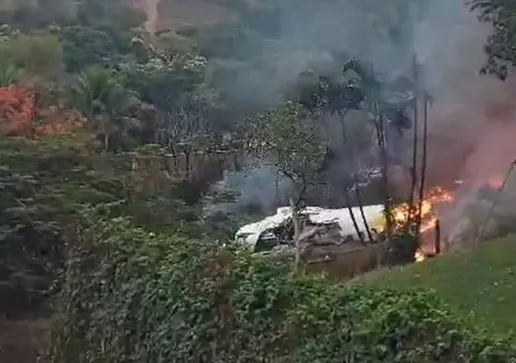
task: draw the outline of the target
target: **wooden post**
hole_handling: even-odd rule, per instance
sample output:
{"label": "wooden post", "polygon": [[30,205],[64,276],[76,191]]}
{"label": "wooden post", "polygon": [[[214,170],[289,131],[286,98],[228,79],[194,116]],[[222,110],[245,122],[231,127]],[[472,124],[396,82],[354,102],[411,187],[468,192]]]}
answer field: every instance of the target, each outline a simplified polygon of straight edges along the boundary
{"label": "wooden post", "polygon": [[292,198],[289,199],[292,212],[292,216],[294,228],[294,234],[295,256],[295,265],[296,271],[300,271],[300,238],[301,228],[297,207],[294,203],[292,199]]}
{"label": "wooden post", "polygon": [[439,255],[441,252],[441,233],[440,222],[441,221],[437,220],[435,226],[435,255]]}

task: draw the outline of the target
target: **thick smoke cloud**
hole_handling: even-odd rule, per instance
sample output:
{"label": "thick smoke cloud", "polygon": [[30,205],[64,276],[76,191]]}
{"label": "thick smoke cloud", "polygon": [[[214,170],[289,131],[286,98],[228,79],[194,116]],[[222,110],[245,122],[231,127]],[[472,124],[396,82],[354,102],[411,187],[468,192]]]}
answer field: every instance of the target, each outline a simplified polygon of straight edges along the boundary
{"label": "thick smoke cloud", "polygon": [[[292,0],[278,3],[284,8],[261,17],[259,27],[270,29],[268,36],[258,32],[248,34],[235,55],[236,61],[226,65],[238,71],[226,83],[227,90],[242,103],[253,101],[268,106],[281,102],[281,96],[294,82],[300,73],[311,67],[319,70],[332,69],[336,64],[335,54],[349,54],[373,63],[376,70],[388,79],[412,73],[412,61],[415,53],[419,63],[423,64],[422,75],[424,86],[434,98],[430,113],[428,180],[430,184],[452,186],[455,179],[465,180],[458,191],[466,196],[473,186],[486,180],[493,174],[502,174],[516,154],[516,144],[510,140],[516,129],[511,122],[514,113],[509,105],[507,95],[513,94],[514,86],[510,81],[504,84],[478,72],[485,60],[483,47],[489,31],[488,27],[479,23],[462,0]],[[276,195],[273,180],[262,182],[261,196]],[[403,145],[408,156],[411,152],[409,139]],[[241,191],[249,190],[250,185],[236,184]]]}
{"label": "thick smoke cloud", "polygon": [[[243,39],[235,53],[235,58],[242,61],[233,61],[226,66],[238,70],[227,85],[235,97],[261,99],[266,102],[274,102],[283,91],[296,80],[299,74],[309,68],[330,68],[336,64],[332,54],[338,53],[356,56],[375,65],[376,70],[388,78],[410,73],[414,54],[427,66],[425,74],[429,87],[438,89],[447,88],[453,80],[449,78],[450,72],[456,72],[459,64],[468,78],[475,74],[483,61],[482,49],[485,32],[461,0],[386,0],[382,1],[368,0],[290,0],[277,3],[275,10],[257,17],[255,27],[259,29],[274,29],[267,31],[250,31],[242,35]],[[461,46],[468,40],[474,40],[475,45],[468,44],[467,49]]]}

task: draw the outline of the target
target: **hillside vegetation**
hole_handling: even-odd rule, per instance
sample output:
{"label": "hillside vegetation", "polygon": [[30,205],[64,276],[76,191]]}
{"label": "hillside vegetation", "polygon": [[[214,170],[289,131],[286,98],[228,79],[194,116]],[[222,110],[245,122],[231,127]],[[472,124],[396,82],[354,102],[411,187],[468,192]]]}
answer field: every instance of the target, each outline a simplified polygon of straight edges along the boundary
{"label": "hillside vegetation", "polygon": [[191,239],[186,241],[182,235],[155,235],[134,227],[127,218],[104,219],[91,210],[85,217],[84,243],[73,255],[73,261],[66,270],[67,281],[60,298],[62,305],[59,334],[54,339],[53,350],[58,362],[139,361],[162,362],[314,362],[509,362],[515,354],[508,343],[468,332],[454,315],[448,312],[436,295],[422,291],[400,292],[393,289],[361,286],[348,287],[334,284],[324,278],[304,277],[294,273],[286,265],[275,265],[240,248],[229,248]]}
{"label": "hillside vegetation", "polygon": [[493,334],[505,336],[510,335],[515,339],[516,317],[513,312],[516,299],[516,235],[511,235],[498,239],[484,242],[470,250],[457,252],[391,271],[379,271],[366,276],[366,283],[375,288],[389,287],[404,291],[414,288],[425,288],[433,290],[441,299],[447,303],[452,311],[465,318],[472,326],[486,328]]}
{"label": "hillside vegetation", "polygon": [[[515,361],[516,348],[512,342],[481,331],[483,326],[502,334],[512,328],[509,305],[513,297],[509,269],[514,246],[472,253],[461,265],[459,255],[424,263],[360,285],[336,285],[324,277],[306,276],[300,263],[274,264],[233,241],[235,230],[244,220],[261,218],[268,208],[291,203],[294,218],[306,203],[333,204],[353,210],[354,203],[364,212],[360,185],[361,156],[378,153],[383,173],[379,194],[386,210],[387,233],[363,235],[355,223],[356,243],[385,246],[385,262],[392,265],[412,263],[419,244],[420,215],[408,211],[408,221],[392,222],[390,209],[405,201],[391,196],[387,170],[391,154],[385,142],[387,133],[405,135],[415,130],[413,95],[418,88],[418,78],[409,72],[387,78],[371,55],[376,53],[362,37],[378,44],[413,43],[415,17],[423,14],[429,0],[350,1],[213,0],[161,1],[157,8],[158,28],[174,27],[174,32],[145,32],[145,15],[126,0],[0,0],[0,362],[109,363],[345,362],[376,363],[506,363]],[[248,180],[269,168],[276,191],[252,183],[233,191],[226,181],[230,172]],[[334,27],[352,20],[360,37],[354,49],[345,48]],[[488,14],[500,16],[497,31],[514,29],[497,4],[481,1]],[[299,224],[284,233],[300,258]],[[323,4],[334,22],[319,21],[305,28]],[[437,290],[399,291],[417,282]],[[493,59],[512,60],[499,48],[491,48]],[[492,38],[490,45],[503,45],[515,36]],[[258,189],[256,200],[245,199],[245,188]],[[476,297],[472,317],[463,300]],[[413,55],[408,46],[399,56],[411,62]],[[176,28],[176,17],[193,24]],[[279,183],[290,186],[280,196]],[[480,296],[470,288],[480,282]],[[285,33],[285,18],[293,25]]]}

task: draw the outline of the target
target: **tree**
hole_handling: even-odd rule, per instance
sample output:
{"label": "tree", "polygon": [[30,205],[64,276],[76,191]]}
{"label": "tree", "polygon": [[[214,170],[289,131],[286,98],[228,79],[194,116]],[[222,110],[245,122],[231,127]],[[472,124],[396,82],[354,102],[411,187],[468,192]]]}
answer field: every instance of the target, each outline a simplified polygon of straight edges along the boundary
{"label": "tree", "polygon": [[71,25],[62,29],[59,33],[59,37],[63,48],[63,59],[67,71],[72,72],[77,72],[90,67],[108,65],[119,60],[120,56],[116,52],[117,46],[113,38],[108,34],[105,31],[80,25]]}
{"label": "tree", "polygon": [[[93,169],[93,160],[91,155],[80,148],[76,140],[56,140],[50,137],[40,141],[28,140],[24,138],[13,138],[2,135],[0,142],[0,228],[0,281],[3,293],[20,291],[22,296],[13,293],[9,302],[1,305],[24,313],[25,301],[30,302],[32,308],[37,307],[54,282],[65,260],[66,252],[65,236],[72,223],[76,221],[82,205],[89,203],[113,202],[124,198],[124,188],[121,182],[111,177],[111,173],[103,173]],[[1,311],[7,314],[11,311]]]}
{"label": "tree", "polygon": [[276,110],[261,114],[254,119],[248,121],[245,125],[247,151],[263,162],[272,164],[282,174],[294,183],[296,191],[292,197],[295,207],[299,207],[310,184],[315,181],[317,171],[321,166],[326,150],[325,144],[317,127],[304,118],[299,104],[288,102],[284,106]]}
{"label": "tree", "polygon": [[139,121],[131,116],[131,111],[140,104],[136,94],[127,89],[123,86],[120,78],[112,69],[90,68],[83,72],[77,77],[72,89],[74,98],[74,104],[88,119],[92,127],[102,138],[105,152],[111,149],[111,138],[117,135],[125,135],[129,130],[140,127]]}
{"label": "tree", "polygon": [[488,56],[488,60],[480,72],[492,74],[502,80],[505,80],[509,72],[516,64],[516,19],[514,15],[516,12],[516,4],[510,0],[468,0],[472,11],[478,12],[479,19],[483,22],[491,24],[494,27],[485,47],[485,51]]}
{"label": "tree", "polygon": [[[360,144],[357,131],[362,131],[367,122],[361,123],[352,131],[350,126],[354,126],[348,116],[351,110],[363,110],[367,92],[371,87],[377,87],[377,83],[373,75],[369,73],[363,64],[355,59],[350,59],[343,64],[340,76],[333,79],[326,76],[319,76],[312,80],[308,77],[305,84],[301,87],[299,98],[302,105],[315,117],[320,114],[338,115],[342,132],[342,140],[346,162],[350,164],[349,174],[349,181],[344,194],[349,212],[357,233],[364,243],[362,235],[358,227],[351,203],[350,191],[354,190],[361,216],[364,223],[369,241],[373,242],[373,237],[364,213],[358,174],[357,152]],[[368,143],[367,148],[372,147]],[[366,119],[370,117],[366,114]]]}
{"label": "tree", "polygon": [[22,70],[34,77],[36,76],[46,78],[56,77],[61,70],[62,51],[60,41],[55,35],[44,32],[29,34],[18,34],[11,36],[6,40],[0,43],[0,54],[2,54],[2,61],[5,64],[11,64],[17,68]]}
{"label": "tree", "polygon": [[140,62],[130,62],[121,66],[125,86],[137,92],[140,96],[142,101],[155,106],[157,121],[155,132],[155,140],[168,148],[174,153],[188,152],[194,142],[198,138],[206,139],[206,136],[215,136],[221,128],[215,111],[218,110],[219,99],[217,91],[210,87],[206,81],[206,58],[189,53],[171,56],[144,43],[138,38],[133,43],[144,59]]}
{"label": "tree", "polygon": [[290,203],[294,228],[295,260],[296,268],[299,268],[301,250],[300,245],[303,226],[300,220],[298,212],[303,201],[308,187],[316,181],[318,171],[321,167],[327,149],[320,134],[320,129],[303,117],[301,106],[293,102],[287,102],[284,106],[276,110],[260,115],[245,125],[247,136],[247,151],[256,156],[260,161],[271,164],[284,176],[291,180],[295,188],[294,194],[290,198]]}
{"label": "tree", "polygon": [[48,106],[37,102],[38,98],[38,92],[33,89],[21,86],[12,85],[0,88],[0,110],[1,130],[4,135],[17,136],[22,136],[31,139],[40,139],[47,136],[53,136],[76,135],[84,129],[84,121],[77,113],[72,110],[65,110],[52,105]]}
{"label": "tree", "polygon": [[33,139],[35,111],[34,95],[25,88],[14,86],[0,88],[0,118],[2,121],[2,127],[4,132],[8,134],[22,134]]}

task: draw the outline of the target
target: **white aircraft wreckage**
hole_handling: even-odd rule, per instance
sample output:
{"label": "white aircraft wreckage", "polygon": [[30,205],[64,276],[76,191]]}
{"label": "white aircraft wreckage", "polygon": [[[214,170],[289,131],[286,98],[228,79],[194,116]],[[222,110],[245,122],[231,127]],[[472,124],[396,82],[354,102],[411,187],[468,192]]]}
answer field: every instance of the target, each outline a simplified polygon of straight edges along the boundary
{"label": "white aircraft wreckage", "polygon": [[[303,221],[303,232],[305,239],[310,239],[312,243],[326,245],[339,245],[347,242],[360,240],[355,227],[348,208],[336,209],[328,209],[310,206],[302,209],[298,212],[300,220]],[[260,221],[243,226],[236,232],[235,237],[236,242],[249,245],[257,252],[271,250],[279,246],[287,246],[292,243],[293,235],[292,207],[282,207],[277,209],[277,213]],[[362,207],[365,219],[371,231],[376,235],[382,232],[385,227],[384,205],[371,205]],[[366,237],[366,228],[359,207],[351,208],[358,226],[359,233]]]}

